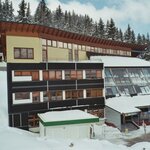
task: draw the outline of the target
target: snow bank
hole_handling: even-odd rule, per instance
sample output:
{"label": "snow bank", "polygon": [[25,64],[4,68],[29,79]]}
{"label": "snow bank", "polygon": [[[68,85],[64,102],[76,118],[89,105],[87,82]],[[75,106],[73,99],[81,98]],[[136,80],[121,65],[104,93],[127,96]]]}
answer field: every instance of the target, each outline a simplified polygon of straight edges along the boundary
{"label": "snow bank", "polygon": [[7,72],[5,71],[0,71],[0,125],[3,126],[8,126],[8,115],[7,100]]}

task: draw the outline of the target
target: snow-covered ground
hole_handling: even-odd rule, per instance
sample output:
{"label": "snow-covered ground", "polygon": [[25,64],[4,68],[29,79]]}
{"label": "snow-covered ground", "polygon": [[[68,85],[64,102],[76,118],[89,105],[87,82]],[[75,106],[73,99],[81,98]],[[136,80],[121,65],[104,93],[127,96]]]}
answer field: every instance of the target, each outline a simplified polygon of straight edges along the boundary
{"label": "snow-covered ground", "polygon": [[[107,150],[113,149],[111,150],[143,150],[143,148],[146,148],[146,150],[150,149],[150,143],[146,142],[138,143],[130,147],[125,146],[125,139],[130,139],[144,134],[144,131],[142,127],[139,130],[133,131],[129,133],[121,133],[118,129],[106,126],[107,125],[96,125],[94,126],[95,132],[95,139],[72,140],[70,139],[66,140],[60,139],[53,139],[43,138],[39,137],[39,134],[37,134],[15,128],[8,127],[8,123],[7,102],[7,83],[6,72],[2,71],[0,71],[0,150],[96,150],[100,149]],[[147,127],[147,133],[150,133],[150,127]]]}

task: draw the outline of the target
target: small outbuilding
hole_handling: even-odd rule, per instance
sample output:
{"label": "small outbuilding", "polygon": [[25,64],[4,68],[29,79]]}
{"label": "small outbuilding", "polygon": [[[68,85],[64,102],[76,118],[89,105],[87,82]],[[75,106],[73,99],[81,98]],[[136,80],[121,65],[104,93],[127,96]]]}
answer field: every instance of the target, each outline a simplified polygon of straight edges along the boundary
{"label": "small outbuilding", "polygon": [[[150,107],[150,100],[149,102],[150,97],[149,95],[145,95],[145,96],[124,97],[117,97],[106,100],[105,113],[106,121],[107,123],[111,123],[116,126],[116,127],[122,131],[125,131],[126,127],[130,132],[130,130],[134,130],[139,128],[139,126],[143,120],[147,123],[148,121],[149,123],[150,114],[149,116],[148,111]],[[143,114],[145,114],[147,113],[147,117],[143,116]],[[147,109],[147,112],[146,111]]]}
{"label": "small outbuilding", "polygon": [[59,138],[67,139],[67,138],[71,139],[92,138],[94,134],[94,131],[93,124],[99,122],[99,117],[93,115],[83,111],[79,110],[68,110],[66,111],[58,111],[48,112],[40,114],[38,114],[40,121],[40,136],[42,137]]}

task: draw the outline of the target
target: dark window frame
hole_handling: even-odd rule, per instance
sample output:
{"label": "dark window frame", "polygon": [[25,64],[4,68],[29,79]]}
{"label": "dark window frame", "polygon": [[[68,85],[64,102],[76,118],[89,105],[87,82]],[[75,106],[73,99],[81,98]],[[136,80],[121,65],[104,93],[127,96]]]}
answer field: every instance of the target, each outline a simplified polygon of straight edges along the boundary
{"label": "dark window frame", "polygon": [[[34,48],[28,48],[18,47],[14,47],[14,55],[14,59],[34,59]],[[25,51],[26,51],[25,55],[26,54],[25,58],[23,54],[22,54],[24,50]],[[31,58],[29,53],[31,53],[32,50],[32,55],[31,56],[32,56]],[[17,57],[15,53],[18,52],[18,56]]]}

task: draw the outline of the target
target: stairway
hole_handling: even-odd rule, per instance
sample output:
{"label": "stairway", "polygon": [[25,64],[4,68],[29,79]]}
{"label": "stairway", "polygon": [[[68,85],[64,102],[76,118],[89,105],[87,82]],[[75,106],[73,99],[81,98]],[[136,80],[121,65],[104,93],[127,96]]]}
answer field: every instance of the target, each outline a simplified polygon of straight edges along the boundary
{"label": "stairway", "polygon": [[133,121],[129,121],[124,124],[122,124],[121,129],[123,132],[127,129],[129,131],[133,131],[139,129],[139,126]]}

